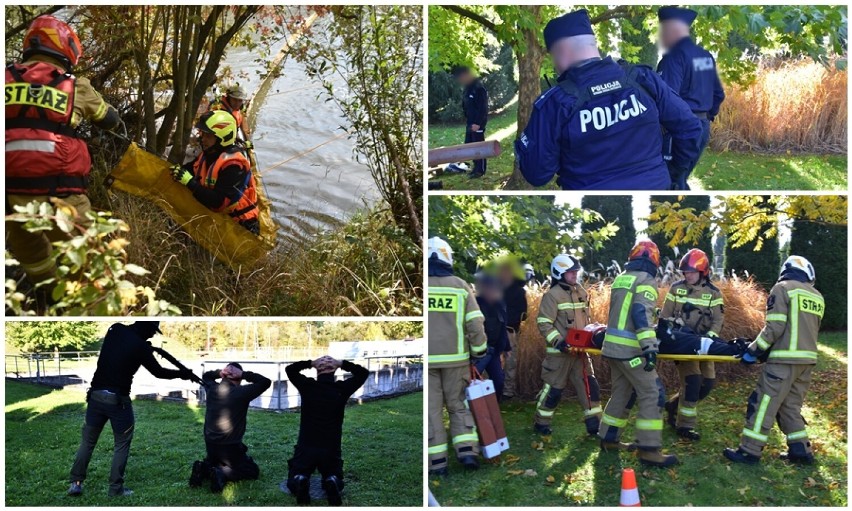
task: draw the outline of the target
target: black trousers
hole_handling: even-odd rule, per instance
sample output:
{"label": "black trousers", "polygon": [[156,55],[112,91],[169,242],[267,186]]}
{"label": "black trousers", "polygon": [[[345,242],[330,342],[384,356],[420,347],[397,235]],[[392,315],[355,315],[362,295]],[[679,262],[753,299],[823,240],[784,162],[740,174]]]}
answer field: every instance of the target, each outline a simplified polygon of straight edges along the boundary
{"label": "black trousers", "polygon": [[258,466],[251,457],[247,455],[248,447],[241,443],[237,444],[217,444],[206,442],[207,456],[207,461],[210,466],[220,468],[228,481],[255,480],[259,478],[260,471]]}
{"label": "black trousers", "polygon": [[340,447],[330,448],[296,445],[294,455],[288,462],[288,480],[292,480],[296,475],[302,475],[309,478],[315,470],[319,471],[323,479],[333,475],[337,477],[340,482],[340,487],[342,491],[343,479],[343,462]]}
{"label": "black trousers", "polygon": [[87,469],[99,437],[108,420],[112,428],[114,440],[114,449],[112,463],[109,478],[109,494],[117,494],[123,491],[125,471],[129,454],[130,447],[134,432],[135,422],[132,406],[129,398],[123,397],[119,403],[108,403],[97,400],[93,397],[88,400],[85,419],[82,429],[82,437],[70,475],[71,482],[85,480],[87,475]]}
{"label": "black trousers", "polygon": [[[481,142],[485,140],[484,129],[478,132],[472,131],[468,128],[465,135],[465,143]],[[483,174],[486,172],[487,164],[487,159],[473,160],[473,174]]]}

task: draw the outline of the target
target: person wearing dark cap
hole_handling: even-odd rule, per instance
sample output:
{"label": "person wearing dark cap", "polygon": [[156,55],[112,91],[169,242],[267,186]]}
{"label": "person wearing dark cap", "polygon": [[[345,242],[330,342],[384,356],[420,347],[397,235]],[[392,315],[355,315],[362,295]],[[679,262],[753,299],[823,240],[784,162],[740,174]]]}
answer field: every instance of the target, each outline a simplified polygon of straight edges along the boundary
{"label": "person wearing dark cap", "polygon": [[191,370],[174,370],[163,368],[154,357],[154,352],[149,340],[160,331],[158,321],[139,321],[129,325],[113,324],[105,335],[90,388],[87,394],[87,405],[81,440],[70,475],[71,484],[67,493],[71,496],[82,495],[82,484],[86,477],[88,465],[100,435],[107,422],[111,423],[114,439],[114,450],[109,479],[109,496],[129,496],[134,492],[124,486],[125,469],[134,432],[135,422],[130,395],[133,377],[142,365],[155,377],[163,379],[179,379],[191,380],[193,376]]}
{"label": "person wearing dark cap", "polygon": [[[658,64],[657,70],[662,78],[687,104],[696,117],[700,120],[702,131],[699,155],[708,144],[710,136],[710,124],[718,113],[725,96],[713,56],[690,37],[690,26],[698,14],[693,10],[671,6],[660,8],[658,12],[660,41],[666,53]],[[687,179],[697,163],[697,158],[691,167],[671,167],[673,188],[680,190],[689,190]],[[663,149],[664,159],[670,160],[674,142],[668,133],[663,136]]]}
{"label": "person wearing dark cap", "polygon": [[[199,487],[205,478],[210,478],[210,490],[215,493],[222,492],[227,481],[253,480],[259,477],[260,471],[258,466],[251,457],[247,455],[248,447],[242,442],[246,430],[248,409],[251,402],[271,386],[271,380],[259,374],[243,370],[239,363],[231,362],[224,369],[207,371],[201,377],[206,390],[206,405],[204,433],[207,455],[206,460],[194,462],[189,482],[191,487]],[[242,385],[244,379],[248,384]]]}
{"label": "person wearing dark cap", "polygon": [[[289,382],[299,391],[301,402],[299,434],[293,457],[288,461],[288,472],[287,487],[295,496],[299,505],[310,504],[310,478],[315,469],[320,472],[324,491],[331,506],[342,506],[341,493],[344,487],[342,454],[341,447],[345,407],[351,396],[366,382],[370,372],[361,365],[324,356],[312,361],[295,362],[285,367]],[[335,373],[339,368],[351,373],[352,377],[342,381],[335,381]],[[316,379],[303,375],[301,371],[316,368]]]}
{"label": "person wearing dark cap", "polygon": [[[453,75],[460,85],[464,86],[462,104],[466,122],[465,138],[464,144],[485,141],[485,130],[488,113],[488,93],[479,77],[475,76],[471,69],[467,67],[459,66],[453,69]],[[486,171],[487,163],[484,158],[473,162],[473,169],[470,175],[471,178],[478,178],[484,175]]]}
{"label": "person wearing dark cap", "polygon": [[557,84],[537,98],[531,117],[515,144],[517,162],[526,180],[534,186],[546,185],[556,174],[558,183],[563,189],[596,190],[668,190],[671,184],[668,167],[663,159],[661,128],[666,128],[674,140],[671,168],[690,168],[698,157],[702,127],[685,102],[674,93],[650,67],[619,62],[600,55],[587,10],[578,10],[551,20],[544,29],[544,39],[558,75]]}

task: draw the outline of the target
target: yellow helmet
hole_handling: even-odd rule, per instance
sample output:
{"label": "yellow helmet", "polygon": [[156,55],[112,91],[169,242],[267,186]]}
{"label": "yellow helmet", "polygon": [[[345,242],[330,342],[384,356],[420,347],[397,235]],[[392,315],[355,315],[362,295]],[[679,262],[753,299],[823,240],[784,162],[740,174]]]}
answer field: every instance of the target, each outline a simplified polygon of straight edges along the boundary
{"label": "yellow helmet", "polygon": [[237,128],[236,121],[231,114],[223,110],[216,110],[207,112],[201,116],[196,126],[201,132],[209,133],[216,136],[221,146],[226,147],[234,144],[236,137]]}

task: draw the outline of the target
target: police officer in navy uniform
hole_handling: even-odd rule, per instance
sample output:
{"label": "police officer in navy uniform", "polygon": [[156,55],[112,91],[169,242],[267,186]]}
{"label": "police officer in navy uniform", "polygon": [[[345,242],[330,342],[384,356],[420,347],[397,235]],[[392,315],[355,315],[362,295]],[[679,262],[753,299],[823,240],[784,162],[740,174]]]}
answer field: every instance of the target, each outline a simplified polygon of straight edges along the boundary
{"label": "police officer in navy uniform", "polygon": [[[479,77],[475,76],[469,67],[460,66],[453,69],[453,74],[457,81],[464,87],[462,105],[466,121],[465,144],[485,141],[485,129],[488,113],[488,94]],[[474,166],[469,178],[478,178],[484,175],[486,171],[486,159],[474,160]]]}
{"label": "police officer in navy uniform", "polygon": [[668,190],[671,183],[666,163],[663,159],[661,126],[670,132],[674,140],[671,167],[687,169],[693,166],[699,155],[700,123],[683,100],[678,97],[651,68],[617,62],[610,57],[600,57],[587,10],[578,10],[551,20],[544,29],[544,40],[559,75],[557,85],[544,93],[537,100],[528,124],[515,144],[516,158],[526,180],[534,186],[542,186],[558,174],[558,182],[563,189],[634,190]]}
{"label": "police officer in navy uniform", "polygon": [[[686,103],[700,121],[702,128],[699,156],[709,142],[710,134],[710,123],[718,113],[725,96],[717,71],[714,57],[690,37],[690,26],[698,14],[693,10],[672,6],[660,7],[658,12],[660,40],[666,52],[656,68],[662,78]],[[671,168],[674,189],[689,190],[687,179],[694,166],[687,168]],[[664,137],[664,158],[669,159],[671,152],[672,139],[667,133]]]}

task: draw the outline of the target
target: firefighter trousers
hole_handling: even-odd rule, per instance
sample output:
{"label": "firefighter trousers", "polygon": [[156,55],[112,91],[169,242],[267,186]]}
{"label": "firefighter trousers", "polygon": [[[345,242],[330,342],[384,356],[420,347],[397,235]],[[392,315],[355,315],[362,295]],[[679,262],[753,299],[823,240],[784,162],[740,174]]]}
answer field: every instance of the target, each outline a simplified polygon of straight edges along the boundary
{"label": "firefighter trousers", "polygon": [[541,375],[544,385],[539,395],[536,411],[535,422],[541,425],[550,425],[565,388],[569,383],[574,387],[583,410],[583,420],[592,417],[600,417],[602,410],[600,404],[600,389],[588,354],[547,354],[543,362]]}
{"label": "firefighter trousers", "polygon": [[505,379],[504,383],[503,396],[506,398],[512,398],[518,393],[516,375],[517,377],[517,362],[518,342],[517,344],[518,335],[516,331],[510,328],[508,331],[508,335],[511,351],[506,352],[504,363],[504,375]]}
{"label": "firefighter trousers", "polygon": [[743,429],[740,446],[742,450],[755,456],[761,456],[762,450],[768,441],[768,436],[776,419],[781,430],[786,436],[788,445],[796,443],[804,443],[807,452],[812,452],[801,411],[806,394],[810,384],[814,365],[768,363],[764,365],[755,390],[748,399],[745,428]]}
{"label": "firefighter trousers", "polygon": [[[449,446],[451,442],[457,458],[479,454],[479,443],[473,415],[466,405],[465,391],[470,382],[470,368],[466,365],[461,367],[439,368],[428,368],[428,414],[430,471],[447,467]],[[449,438],[443,422],[443,411],[445,407],[448,413],[450,434]]]}
{"label": "firefighter trousers", "polygon": [[645,449],[657,449],[661,447],[663,426],[662,409],[665,403],[665,392],[656,370],[644,371],[645,359],[638,357],[627,361],[606,359],[609,363],[611,375],[612,395],[605,408],[598,437],[607,442],[618,442],[624,429],[627,425],[631,409],[638,403],[639,409],[635,426],[637,447]]}
{"label": "firefighter trousers", "polygon": [[696,428],[698,415],[697,408],[698,402],[708,396],[715,382],[715,367],[714,362],[684,361],[675,362],[678,371],[680,382],[680,391],[672,396],[668,401],[677,407],[676,427],[692,429]]}
{"label": "firefighter trousers", "polygon": [[[52,256],[52,243],[65,240],[80,232],[66,233],[56,227],[46,231],[30,232],[24,229],[23,223],[6,220],[6,242],[12,254],[21,266],[31,283],[36,284],[54,277],[56,272],[56,261]],[[91,210],[91,205],[87,196],[83,194],[77,194],[59,199],[76,210],[78,226],[88,227],[90,221],[84,214]],[[50,196],[6,195],[6,213],[10,214],[14,213],[14,206],[25,206],[34,201],[39,203],[50,202]]]}

